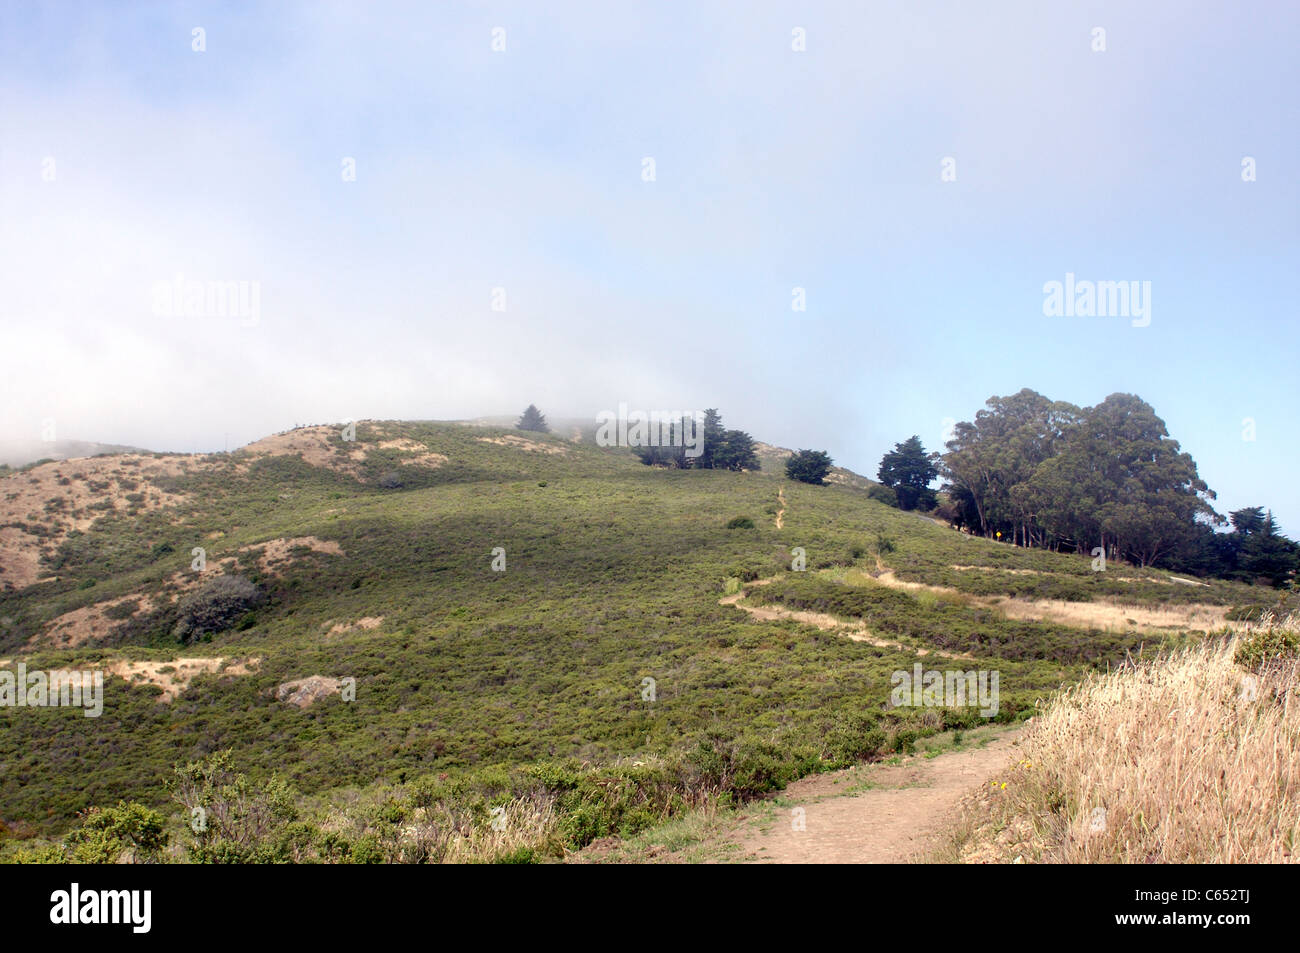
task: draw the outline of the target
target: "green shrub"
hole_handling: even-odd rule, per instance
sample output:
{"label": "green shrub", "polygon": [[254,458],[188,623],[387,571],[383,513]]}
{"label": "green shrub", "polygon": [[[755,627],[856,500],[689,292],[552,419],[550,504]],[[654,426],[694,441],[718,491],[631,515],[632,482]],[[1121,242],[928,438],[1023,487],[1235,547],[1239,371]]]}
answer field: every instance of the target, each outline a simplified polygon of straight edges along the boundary
{"label": "green shrub", "polygon": [[183,807],[192,837],[186,845],[187,853],[192,862],[214,864],[247,863],[280,863],[300,860],[317,836],[309,826],[298,822],[295,794],[286,783],[274,777],[258,784],[236,771],[229,750],[176,768],[169,784],[173,799]]}
{"label": "green shrub", "polygon": [[1276,626],[1271,626],[1265,630],[1257,630],[1239,643],[1234,654],[1234,662],[1248,669],[1258,669],[1270,662],[1293,659],[1300,655],[1300,632]]}
{"label": "green shrub", "polygon": [[898,508],[898,498],[895,490],[880,484],[874,484],[868,488],[867,493],[868,498],[895,508]]}
{"label": "green shrub", "polygon": [[744,516],[735,516],[726,525],[726,529],[751,529],[755,528],[755,524],[751,518]]}
{"label": "green shrub", "polygon": [[206,636],[225,631],[263,601],[262,592],[245,577],[220,575],[206,583],[197,590],[182,597],[177,603],[178,619],[172,633],[184,644],[192,644]]}
{"label": "green shrub", "polygon": [[83,864],[117,864],[128,851],[135,862],[145,862],[156,860],[167,843],[168,835],[165,830],[165,818],[161,813],[135,802],[120,801],[116,807],[102,808],[92,807],[82,814],[82,821],[79,827],[70,832],[65,841],[65,848],[73,862]]}

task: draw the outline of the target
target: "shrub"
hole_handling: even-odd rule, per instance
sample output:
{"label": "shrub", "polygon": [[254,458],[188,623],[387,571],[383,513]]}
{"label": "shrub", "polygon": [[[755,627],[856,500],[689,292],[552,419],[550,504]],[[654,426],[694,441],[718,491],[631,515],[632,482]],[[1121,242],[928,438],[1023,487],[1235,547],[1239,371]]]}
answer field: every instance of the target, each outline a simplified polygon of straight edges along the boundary
{"label": "shrub", "polygon": [[174,800],[184,808],[194,838],[185,846],[190,859],[197,863],[279,863],[301,860],[316,833],[307,825],[298,823],[294,793],[286,783],[274,777],[258,784],[236,771],[229,750],[175,769],[174,776],[169,786]]}
{"label": "shrub", "polygon": [[178,602],[178,620],[172,633],[184,644],[192,644],[205,636],[225,631],[263,601],[262,592],[245,577],[221,575],[213,579],[197,590],[182,597]]}
{"label": "shrub", "polygon": [[880,484],[874,484],[866,490],[868,498],[898,509],[898,498],[895,490]]}
{"label": "shrub", "polygon": [[735,516],[726,525],[726,529],[751,529],[755,528],[755,524],[751,518],[744,516]]}
{"label": "shrub", "polygon": [[832,467],[832,460],[828,453],[822,451],[800,450],[786,460],[786,474],[790,479],[815,485],[825,485],[825,477]]}
{"label": "shrub", "polygon": [[130,618],[140,609],[140,602],[137,600],[128,600],[109,607],[104,610],[105,617],[111,620],[118,621]]}
{"label": "shrub", "polygon": [[165,818],[161,813],[135,802],[119,801],[117,806],[104,809],[92,807],[83,814],[81,825],[67,836],[65,845],[73,862],[88,864],[114,864],[128,858],[135,862],[147,862],[156,860],[167,843],[168,835],[165,830]]}
{"label": "shrub", "polygon": [[1300,632],[1293,626],[1278,622],[1267,612],[1261,621],[1262,627],[1253,630],[1237,644],[1233,659],[1236,664],[1252,670],[1261,669],[1271,663],[1295,659],[1300,653]]}

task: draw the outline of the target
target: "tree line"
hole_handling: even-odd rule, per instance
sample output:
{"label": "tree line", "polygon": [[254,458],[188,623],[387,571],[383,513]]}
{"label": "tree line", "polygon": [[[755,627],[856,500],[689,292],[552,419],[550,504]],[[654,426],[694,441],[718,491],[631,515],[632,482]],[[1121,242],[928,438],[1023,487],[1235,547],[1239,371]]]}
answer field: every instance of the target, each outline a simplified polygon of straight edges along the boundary
{"label": "tree line", "polygon": [[[1246,508],[1223,517],[1211,506],[1216,495],[1199,476],[1195,462],[1172,437],[1152,407],[1134,394],[1112,394],[1095,407],[1082,408],[1024,389],[1012,397],[992,397],[972,421],[958,423],[937,466],[948,499],[937,508],[953,524],[988,537],[1000,537],[1018,545],[1089,552],[1100,546],[1107,556],[1146,566],[1159,566],[1228,577],[1265,578],[1280,585],[1300,567],[1300,546],[1280,534],[1273,518],[1261,507]],[[1231,524],[1231,532],[1216,531]]]}
{"label": "tree line", "polygon": [[[704,411],[701,434],[695,434],[696,420],[685,418],[672,424],[673,439],[666,445],[633,448],[641,462],[648,465],[672,466],[681,469],[715,469],[736,471],[760,469],[760,465],[752,436],[744,431],[724,428],[721,415],[715,407]],[[699,455],[692,456],[687,453],[687,443],[699,445]],[[701,437],[697,443],[695,437]]]}

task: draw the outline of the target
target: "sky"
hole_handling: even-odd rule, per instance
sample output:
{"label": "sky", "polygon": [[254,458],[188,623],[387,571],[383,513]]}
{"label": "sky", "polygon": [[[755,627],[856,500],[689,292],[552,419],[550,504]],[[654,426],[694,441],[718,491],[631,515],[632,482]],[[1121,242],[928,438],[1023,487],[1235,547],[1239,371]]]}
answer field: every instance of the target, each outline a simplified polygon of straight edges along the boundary
{"label": "sky", "polygon": [[[602,409],[721,409],[725,423],[776,445],[829,450],[837,463],[873,477],[882,453],[914,433],[938,450],[950,424],[1023,387],[1086,407],[1122,391],[1150,402],[1216,493],[1218,510],[1270,506],[1287,535],[1300,536],[1298,357],[1300,7],[1293,3],[1114,2],[555,3],[2,3],[0,23],[0,433],[23,443],[47,435],[180,451],[220,451],[299,424],[371,418],[452,419],[518,412],[532,402],[554,417],[594,417]],[[1138,282],[1146,315],[1048,313],[1046,285],[1070,281]],[[193,307],[168,288],[242,281],[246,308]]]}

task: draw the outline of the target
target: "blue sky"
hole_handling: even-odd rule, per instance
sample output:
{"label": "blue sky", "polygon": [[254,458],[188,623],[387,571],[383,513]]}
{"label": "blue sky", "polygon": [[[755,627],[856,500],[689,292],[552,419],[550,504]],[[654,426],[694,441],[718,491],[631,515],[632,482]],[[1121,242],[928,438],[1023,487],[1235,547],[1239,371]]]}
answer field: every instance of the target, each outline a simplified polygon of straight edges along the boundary
{"label": "blue sky", "polygon": [[[300,423],[367,417],[452,418],[514,412],[533,401],[554,416],[589,416],[622,403],[647,409],[720,407],[727,422],[774,444],[828,449],[838,462],[872,476],[882,453],[914,432],[936,449],[948,419],[969,419],[988,397],[1026,387],[1085,406],[1121,390],[1149,401],[1219,495],[1218,509],[1271,505],[1289,535],[1300,536],[1295,432],[1300,211],[1297,188],[1300,15],[1295,4],[1165,3],[555,3],[5,4],[0,10],[0,320],[5,434],[32,439],[53,418],[61,436],[180,450],[221,449]],[[1151,325],[1135,328],[1127,317],[1045,317],[1043,284],[1065,278],[1151,282]],[[161,316],[151,309],[151,288],[181,273],[191,280],[259,282],[258,321]],[[792,288],[806,288],[807,311],[791,310]],[[1245,156],[1256,160],[1257,181],[1241,181]],[[940,180],[945,156],[956,160],[956,181]],[[342,179],[343,157],[356,159],[356,181]],[[642,181],[645,156],[656,160],[656,181]],[[496,287],[506,289],[506,311],[490,308]],[[505,51],[492,51],[493,28],[505,29]],[[1094,27],[1105,28],[1105,51],[1092,50]],[[205,30],[206,50],[192,50],[193,28]],[[793,29],[805,30],[806,51],[792,50]]]}

